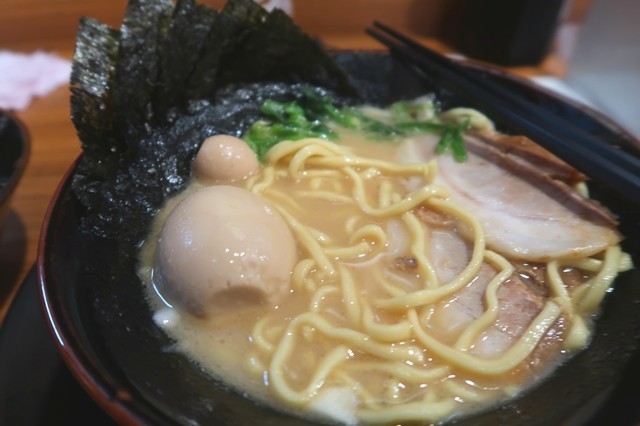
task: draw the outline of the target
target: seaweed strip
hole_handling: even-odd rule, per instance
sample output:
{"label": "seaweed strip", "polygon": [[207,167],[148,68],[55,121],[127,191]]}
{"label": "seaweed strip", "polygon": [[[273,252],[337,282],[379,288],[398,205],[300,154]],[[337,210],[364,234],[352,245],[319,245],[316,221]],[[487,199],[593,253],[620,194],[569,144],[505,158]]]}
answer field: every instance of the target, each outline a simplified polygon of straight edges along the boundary
{"label": "seaweed strip", "polygon": [[114,72],[119,40],[119,32],[95,20],[88,18],[82,18],[80,23],[73,63],[70,88],[71,94],[71,117],[79,136],[82,148],[86,156],[102,158],[107,161],[109,157],[116,157],[124,148],[124,142],[116,125],[116,109],[111,106],[111,84]]}
{"label": "seaweed strip", "polygon": [[136,138],[143,125],[151,122],[154,118],[149,108],[151,104],[158,78],[161,53],[160,49],[163,45],[173,9],[173,4],[171,0],[130,0],[120,30],[121,34],[113,86],[114,107],[118,109],[119,125],[127,130],[133,137],[127,139],[128,147],[134,149],[129,155],[135,155],[135,144]]}
{"label": "seaweed strip", "polygon": [[171,106],[184,106],[188,99],[184,89],[197,64],[198,56],[192,53],[202,51],[205,40],[218,16],[216,11],[208,7],[196,4],[194,0],[179,0],[176,4],[160,60],[160,74],[158,86],[155,93],[154,104],[155,114],[159,116],[165,115]]}
{"label": "seaweed strip", "polygon": [[[281,11],[268,12],[251,0],[229,0],[221,13],[190,0],[179,0],[174,7],[172,0],[130,0],[120,30],[114,30],[92,19],[83,19],[79,28],[72,77],[72,115],[84,152],[75,172],[72,186],[74,193],[85,210],[82,216],[82,229],[96,236],[137,243],[146,235],[154,213],[167,199],[185,186],[191,177],[191,162],[199,146],[206,137],[218,133],[240,133],[258,117],[258,109],[265,96],[294,97],[302,90],[296,85],[281,86],[279,82],[307,82],[353,94],[345,74],[314,41],[307,36]],[[281,46],[265,46],[265,42]],[[250,66],[248,58],[257,62]],[[274,67],[269,71],[258,67]]]}
{"label": "seaweed strip", "polygon": [[232,82],[272,81],[303,82],[320,85],[344,94],[356,95],[347,78],[340,69],[325,53],[320,45],[301,31],[282,10],[276,9],[245,33],[239,48],[232,51],[225,58],[219,79],[221,85]]}
{"label": "seaweed strip", "polygon": [[186,87],[188,95],[191,99],[212,99],[215,95],[215,88],[220,85],[218,80],[219,68],[223,66],[223,55],[232,51],[241,44],[243,35],[252,25],[256,25],[264,19],[267,14],[265,10],[252,0],[237,0],[227,2],[223,11],[216,20],[206,39],[196,67]]}

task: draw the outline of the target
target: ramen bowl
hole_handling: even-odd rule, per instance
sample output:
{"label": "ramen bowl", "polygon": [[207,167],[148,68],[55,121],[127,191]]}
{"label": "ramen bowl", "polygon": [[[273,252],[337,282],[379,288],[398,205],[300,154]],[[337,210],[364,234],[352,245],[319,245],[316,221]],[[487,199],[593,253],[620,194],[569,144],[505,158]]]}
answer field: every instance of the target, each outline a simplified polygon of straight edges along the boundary
{"label": "ramen bowl", "polygon": [[[291,416],[256,402],[214,378],[180,352],[172,349],[172,342],[153,320],[137,270],[139,247],[121,240],[96,238],[82,231],[81,224],[85,210],[73,193],[72,183],[77,171],[77,162],[68,171],[50,204],[42,230],[38,255],[38,273],[43,305],[59,350],[73,374],[100,406],[120,424],[303,425],[311,423],[307,420]],[[604,302],[590,346],[559,367],[553,374],[518,397],[495,408],[467,418],[456,419],[457,425],[526,425],[581,424],[591,418],[623,376],[625,368],[636,352],[640,333],[640,275],[636,269],[620,275]],[[460,105],[460,99],[439,89],[438,82],[420,77],[387,54],[371,52],[334,52],[336,61],[363,91],[370,102],[384,103],[435,91],[445,105]],[[468,63],[469,68],[544,106],[550,113],[563,116],[602,138],[627,150],[638,149],[638,142],[607,119],[589,109],[570,102],[520,79],[483,65]],[[631,254],[636,265],[640,263],[640,216],[638,208],[595,182],[590,182],[592,196],[611,209],[619,218],[624,250]],[[140,226],[134,222],[125,226]]]}
{"label": "ramen bowl", "polygon": [[0,230],[2,228],[10,207],[12,197],[19,182],[25,170],[28,161],[30,150],[30,141],[26,130],[17,118],[6,112],[0,110]]}

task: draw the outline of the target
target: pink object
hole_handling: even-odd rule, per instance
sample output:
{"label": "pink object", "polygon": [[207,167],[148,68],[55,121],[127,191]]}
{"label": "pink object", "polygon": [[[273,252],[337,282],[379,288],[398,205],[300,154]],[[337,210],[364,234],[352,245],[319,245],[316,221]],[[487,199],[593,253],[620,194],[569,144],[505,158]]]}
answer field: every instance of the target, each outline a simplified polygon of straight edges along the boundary
{"label": "pink object", "polygon": [[266,9],[270,11],[276,8],[280,9],[287,13],[287,14],[292,15],[293,11],[293,7],[292,0],[262,0],[258,2]]}
{"label": "pink object", "polygon": [[45,95],[61,85],[69,82],[71,70],[71,62],[52,54],[39,51],[29,54],[0,50],[0,108],[8,110],[22,110],[28,107],[33,98]]}

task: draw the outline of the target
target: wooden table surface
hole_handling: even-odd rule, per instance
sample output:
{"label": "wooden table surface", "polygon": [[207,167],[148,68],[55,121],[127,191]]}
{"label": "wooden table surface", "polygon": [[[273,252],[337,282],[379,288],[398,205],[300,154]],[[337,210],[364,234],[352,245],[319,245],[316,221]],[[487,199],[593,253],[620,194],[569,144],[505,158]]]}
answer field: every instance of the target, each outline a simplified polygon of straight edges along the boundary
{"label": "wooden table surface", "polygon": [[30,136],[31,144],[31,153],[26,171],[14,194],[9,214],[0,235],[0,321],[4,316],[5,312],[18,287],[33,264],[35,259],[41,224],[49,201],[62,176],[80,151],[79,144],[69,117],[69,97],[68,84],[57,89],[45,97],[38,99],[26,110],[15,114],[25,125]]}
{"label": "wooden table surface", "polygon": [[[26,171],[14,195],[9,215],[0,233],[0,323],[16,292],[29,270],[34,264],[43,217],[53,194],[63,175],[80,153],[79,142],[69,115],[69,85],[64,85],[45,96],[34,100],[28,109],[15,113],[28,129],[31,140],[31,154]],[[126,2],[122,0],[99,1],[89,0],[61,0],[54,2],[39,0],[5,0],[0,16],[0,48],[24,52],[30,52],[40,49],[55,53],[68,59],[72,58],[77,23],[81,14],[93,17],[116,27],[121,20]],[[350,32],[318,34],[328,46],[340,48],[381,48],[377,43],[359,31],[350,33]],[[539,68],[522,68],[514,71],[523,74],[536,74],[554,67],[552,58]],[[433,39],[425,38],[426,42],[442,51],[449,50],[447,46]]]}

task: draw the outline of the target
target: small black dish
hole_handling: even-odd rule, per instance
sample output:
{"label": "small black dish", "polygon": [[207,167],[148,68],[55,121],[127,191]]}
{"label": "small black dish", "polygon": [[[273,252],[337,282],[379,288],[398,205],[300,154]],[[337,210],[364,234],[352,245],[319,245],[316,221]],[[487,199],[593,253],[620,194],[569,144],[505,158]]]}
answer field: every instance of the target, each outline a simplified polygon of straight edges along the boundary
{"label": "small black dish", "polygon": [[2,227],[10,207],[11,200],[18,183],[23,175],[28,162],[30,151],[30,138],[26,128],[19,119],[8,112],[0,110],[0,230]]}
{"label": "small black dish", "polygon": [[[136,273],[137,247],[113,240],[99,240],[82,233],[79,225],[84,213],[70,186],[77,166],[73,165],[63,180],[49,207],[42,230],[37,265],[40,288],[45,313],[62,356],[74,375],[101,406],[120,424],[298,425],[309,424],[253,402],[213,379],[182,355],[167,349],[171,342],[155,324],[144,299],[143,287]],[[499,408],[456,422],[457,425],[577,425],[586,423],[620,380],[627,364],[637,350],[640,332],[640,273],[637,269],[621,275],[615,284],[615,290],[607,295],[590,347],[574,357],[536,387]],[[381,103],[437,91],[437,83],[418,77],[388,54],[369,52],[344,52],[335,54],[335,58],[365,94],[368,101]],[[523,80],[484,66],[469,64],[470,68],[545,106],[549,111],[571,120],[607,141],[615,141],[625,149],[638,149],[640,144],[610,121],[589,109],[581,107]],[[636,265],[640,263],[640,210],[592,181],[592,195],[619,216],[624,250],[631,254]],[[456,105],[456,98],[442,93],[445,106]]]}

